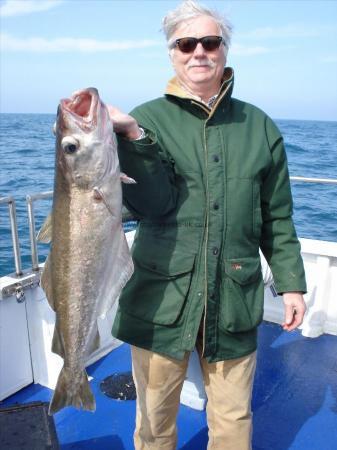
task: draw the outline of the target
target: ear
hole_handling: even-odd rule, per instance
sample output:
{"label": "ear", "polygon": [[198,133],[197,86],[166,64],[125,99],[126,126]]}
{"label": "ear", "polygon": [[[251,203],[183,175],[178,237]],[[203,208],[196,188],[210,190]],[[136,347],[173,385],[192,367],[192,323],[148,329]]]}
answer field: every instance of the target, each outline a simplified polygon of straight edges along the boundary
{"label": "ear", "polygon": [[225,64],[227,61],[227,57],[229,48],[226,46],[224,46],[224,50],[223,48],[225,59]]}
{"label": "ear", "polygon": [[171,61],[172,62],[173,62],[174,48],[170,48],[172,49],[168,49],[168,54]]}
{"label": "ear", "polygon": [[168,53],[172,67],[174,70],[174,71],[176,70],[175,65],[174,52],[175,49],[169,49]]}

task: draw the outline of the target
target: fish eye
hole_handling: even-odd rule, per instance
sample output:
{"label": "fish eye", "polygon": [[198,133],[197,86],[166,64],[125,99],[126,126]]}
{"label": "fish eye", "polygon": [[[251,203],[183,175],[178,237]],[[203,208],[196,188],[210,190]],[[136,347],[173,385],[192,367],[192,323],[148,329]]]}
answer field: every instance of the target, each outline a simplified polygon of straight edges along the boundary
{"label": "fish eye", "polygon": [[79,143],[75,138],[68,136],[67,136],[63,138],[61,144],[64,152],[68,154],[74,154],[79,148]]}
{"label": "fish eye", "polygon": [[77,151],[77,146],[74,144],[69,144],[64,147],[64,151],[67,153],[73,153]]}

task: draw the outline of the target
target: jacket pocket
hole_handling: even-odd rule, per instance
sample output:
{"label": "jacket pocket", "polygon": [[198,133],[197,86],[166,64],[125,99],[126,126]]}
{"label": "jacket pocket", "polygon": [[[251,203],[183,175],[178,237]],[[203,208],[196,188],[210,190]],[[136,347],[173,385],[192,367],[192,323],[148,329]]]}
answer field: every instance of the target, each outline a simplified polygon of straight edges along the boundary
{"label": "jacket pocket", "polygon": [[263,315],[263,309],[264,287],[262,278],[260,257],[247,257],[245,258],[229,259],[224,261],[223,266],[223,273],[221,289],[219,317],[219,326],[223,331],[235,333],[248,331],[255,328],[262,321]]}
{"label": "jacket pocket", "polygon": [[182,250],[182,249],[165,245],[163,247],[163,242],[157,242],[153,240],[146,245],[146,242],[136,243],[134,248],[133,255],[135,270],[133,275],[123,291],[120,301],[120,308],[129,314],[145,321],[161,325],[171,325],[177,320],[181,312],[189,291],[195,259],[195,255]]}

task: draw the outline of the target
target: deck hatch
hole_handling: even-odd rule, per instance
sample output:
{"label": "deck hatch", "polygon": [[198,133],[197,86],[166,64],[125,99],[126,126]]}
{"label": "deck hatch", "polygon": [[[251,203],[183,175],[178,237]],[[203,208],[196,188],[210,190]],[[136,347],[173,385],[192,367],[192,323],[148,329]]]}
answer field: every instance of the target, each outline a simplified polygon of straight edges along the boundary
{"label": "deck hatch", "polygon": [[125,372],[123,373],[116,373],[107,377],[101,382],[100,387],[102,393],[111,398],[119,400],[136,400],[136,391],[135,386],[132,375],[132,372]]}

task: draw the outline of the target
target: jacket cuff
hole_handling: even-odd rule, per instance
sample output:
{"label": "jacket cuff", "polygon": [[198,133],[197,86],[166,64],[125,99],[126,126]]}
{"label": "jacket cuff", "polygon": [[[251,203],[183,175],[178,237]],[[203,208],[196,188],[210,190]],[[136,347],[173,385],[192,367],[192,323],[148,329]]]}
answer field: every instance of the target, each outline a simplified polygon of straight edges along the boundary
{"label": "jacket cuff", "polygon": [[142,153],[147,151],[151,151],[157,144],[157,138],[155,134],[149,130],[143,128],[145,136],[134,140],[129,140],[121,135],[117,134],[117,141],[119,146],[129,151],[141,152]]}
{"label": "jacket cuff", "polygon": [[306,294],[307,292],[307,287],[305,282],[300,284],[292,286],[290,285],[282,285],[275,283],[274,282],[276,289],[278,295],[283,295],[284,293],[291,292],[297,292],[302,294]]}

